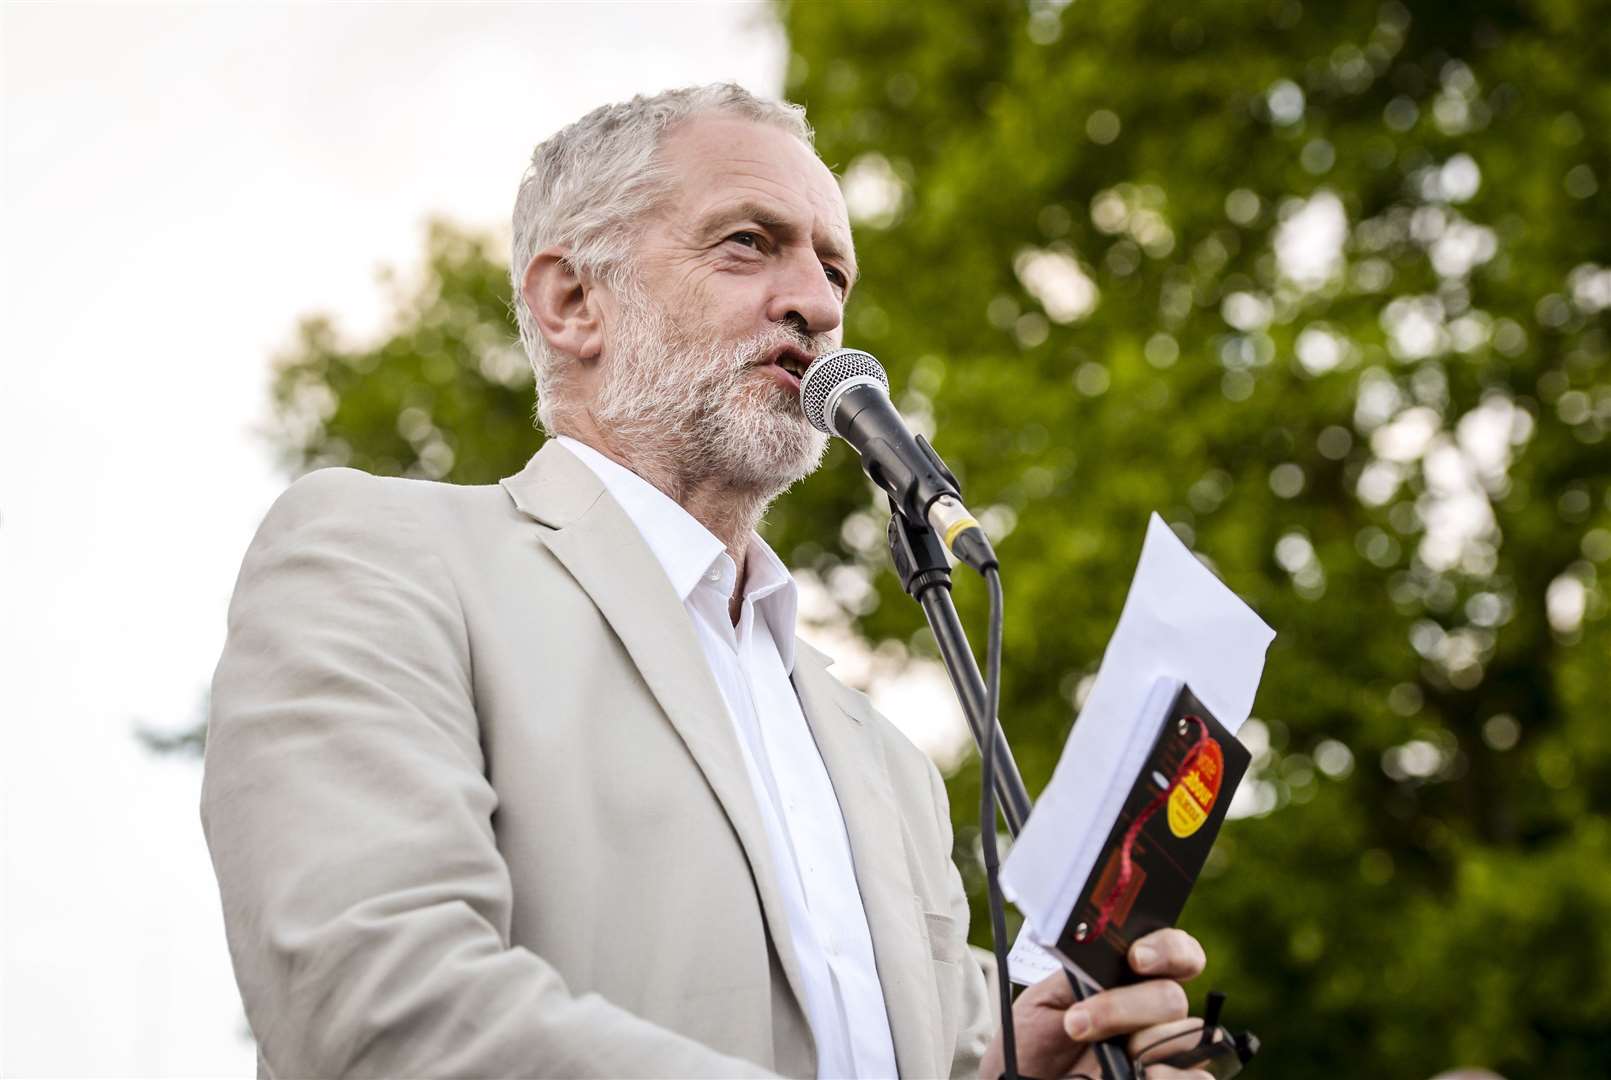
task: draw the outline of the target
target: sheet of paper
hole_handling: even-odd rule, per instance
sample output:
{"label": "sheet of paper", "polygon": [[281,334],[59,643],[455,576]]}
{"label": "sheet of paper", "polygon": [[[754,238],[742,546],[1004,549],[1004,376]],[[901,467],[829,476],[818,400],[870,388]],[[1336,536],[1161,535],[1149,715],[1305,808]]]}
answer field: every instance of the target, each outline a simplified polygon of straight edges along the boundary
{"label": "sheet of paper", "polygon": [[1040,797],[1001,869],[1002,891],[1026,917],[1037,940],[1052,942],[1071,912],[1116,811],[1101,816],[1134,745],[1145,742],[1135,728],[1161,680],[1183,680],[1233,734],[1248,717],[1273,631],[1178,540],[1156,513],[1150,519],[1140,561],[1115,632],[1050,783]]}
{"label": "sheet of paper", "polygon": [[[1022,925],[1009,953],[1008,960],[1011,982],[1023,986],[1031,986],[1055,974],[1065,977],[1069,970],[1056,955],[1040,945],[1033,939],[1032,928],[1026,920]],[[1072,972],[1091,993],[1100,992],[1103,988],[1076,968]]]}
{"label": "sheet of paper", "polygon": [[1034,941],[1030,924],[1026,921],[1022,925],[1008,956],[1008,964],[1012,982],[1026,986],[1032,985],[1055,973],[1063,971],[1063,965],[1059,959]]}

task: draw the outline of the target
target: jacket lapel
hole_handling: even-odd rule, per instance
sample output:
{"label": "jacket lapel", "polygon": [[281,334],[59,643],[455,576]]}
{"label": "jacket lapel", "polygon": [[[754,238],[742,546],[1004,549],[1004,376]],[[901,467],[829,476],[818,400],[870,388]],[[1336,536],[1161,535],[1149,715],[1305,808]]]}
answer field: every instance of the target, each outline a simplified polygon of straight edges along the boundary
{"label": "jacket lapel", "polygon": [[799,698],[841,807],[885,1001],[898,1067],[902,1076],[948,1075],[951,1063],[936,1058],[936,1020],[941,1014],[935,975],[909,866],[907,845],[881,744],[864,698],[843,686],[826,671],[832,660],[803,642],[798,642],[793,677]]}
{"label": "jacket lapel", "polygon": [[594,602],[626,649],[658,703],[678,733],[730,821],[748,861],[774,946],[797,1002],[804,1002],[802,981],[766,835],[732,721],[683,604],[635,525],[590,469],[559,443],[547,443],[518,475],[500,481],[521,512],[554,530],[543,537],[544,543]]}

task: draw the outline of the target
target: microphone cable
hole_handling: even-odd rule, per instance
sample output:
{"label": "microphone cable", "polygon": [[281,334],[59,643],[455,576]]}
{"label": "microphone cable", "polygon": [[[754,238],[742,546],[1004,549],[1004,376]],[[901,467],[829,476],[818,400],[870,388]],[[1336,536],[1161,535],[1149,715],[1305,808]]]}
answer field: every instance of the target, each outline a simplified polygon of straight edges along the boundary
{"label": "microphone cable", "polygon": [[990,608],[985,685],[985,714],[983,718],[986,731],[981,752],[982,771],[980,804],[981,840],[1000,1001],[1004,1072],[1005,1080],[1019,1080],[1012,1006],[1012,986],[1008,966],[1008,950],[1003,897],[999,883],[999,862],[996,825],[997,815],[994,772],[999,727],[997,716],[1000,693],[1004,616],[1003,589],[998,565],[987,565],[983,572],[988,587]]}

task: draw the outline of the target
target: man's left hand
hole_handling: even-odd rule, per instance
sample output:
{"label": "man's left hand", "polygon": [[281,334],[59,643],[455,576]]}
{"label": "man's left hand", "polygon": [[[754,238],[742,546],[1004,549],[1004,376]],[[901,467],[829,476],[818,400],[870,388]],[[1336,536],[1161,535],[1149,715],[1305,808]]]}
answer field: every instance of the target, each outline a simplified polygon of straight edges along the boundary
{"label": "man's left hand", "polygon": [[[1144,1054],[1151,1061],[1194,1045],[1202,1028],[1200,1022],[1187,1017],[1187,998],[1182,983],[1201,973],[1206,962],[1203,948],[1192,936],[1178,929],[1166,928],[1145,936],[1132,945],[1128,958],[1133,971],[1148,978],[1144,981],[1100,992],[1076,1004],[1066,974],[1058,973],[1024,990],[1013,1007],[1019,1073],[1029,1077],[1050,1078],[1082,1073],[1100,1078],[1100,1068],[1091,1045],[1117,1035],[1128,1035],[1128,1051],[1133,1060]],[[981,1080],[996,1080],[1005,1068],[999,1032],[980,1067]],[[1206,1073],[1177,1071],[1160,1065],[1144,1070],[1148,1080],[1170,1077],[1208,1077]]]}

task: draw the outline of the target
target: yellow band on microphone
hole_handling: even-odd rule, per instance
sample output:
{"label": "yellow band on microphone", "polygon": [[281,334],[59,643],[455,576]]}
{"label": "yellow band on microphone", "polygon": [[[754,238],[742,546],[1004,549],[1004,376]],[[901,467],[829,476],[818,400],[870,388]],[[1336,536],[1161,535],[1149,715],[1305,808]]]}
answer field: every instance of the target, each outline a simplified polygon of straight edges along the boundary
{"label": "yellow band on microphone", "polygon": [[947,549],[951,549],[957,536],[964,531],[970,528],[980,528],[979,524],[973,517],[965,517],[950,525],[943,537],[943,543]]}

